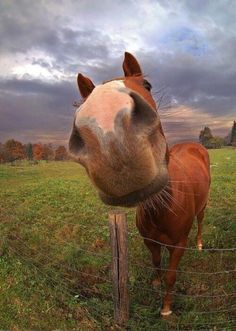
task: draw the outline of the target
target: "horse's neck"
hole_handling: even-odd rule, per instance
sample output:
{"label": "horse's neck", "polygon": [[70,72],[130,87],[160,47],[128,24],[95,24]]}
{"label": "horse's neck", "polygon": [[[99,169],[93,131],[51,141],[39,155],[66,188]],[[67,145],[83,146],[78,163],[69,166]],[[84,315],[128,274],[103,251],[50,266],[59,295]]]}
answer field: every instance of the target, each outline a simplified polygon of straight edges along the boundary
{"label": "horse's neck", "polygon": [[173,151],[169,152],[168,153],[168,164],[167,169],[168,167],[168,173],[170,181],[173,183],[173,179],[175,183],[176,181],[177,180],[182,181],[186,181],[186,179],[188,176],[189,169],[186,166],[186,165],[182,159],[182,157],[180,157],[178,153],[176,153]]}
{"label": "horse's neck", "polygon": [[166,185],[160,192],[153,195],[141,203],[140,203],[138,207],[142,209],[144,214],[148,215],[148,217],[155,217],[161,218],[161,215],[167,211],[170,207],[170,206],[172,199],[172,193],[171,182],[168,181]]}
{"label": "horse's neck", "polygon": [[187,175],[185,167],[174,153],[170,153],[167,146],[166,158],[168,165],[168,172],[169,180],[165,186],[160,192],[153,195],[144,201],[140,205],[142,209],[144,209],[145,213],[154,214],[160,218],[168,210],[170,210],[171,205],[173,201],[173,192],[177,192],[176,191],[180,185],[182,187],[186,181]]}

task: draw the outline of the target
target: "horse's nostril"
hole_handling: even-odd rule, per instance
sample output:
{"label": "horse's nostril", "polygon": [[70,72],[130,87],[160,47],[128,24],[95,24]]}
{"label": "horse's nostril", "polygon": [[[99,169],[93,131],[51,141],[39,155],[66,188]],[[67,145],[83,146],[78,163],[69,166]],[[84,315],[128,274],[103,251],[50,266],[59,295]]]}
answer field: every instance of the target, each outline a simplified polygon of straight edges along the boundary
{"label": "horse's nostril", "polygon": [[153,123],[157,118],[157,114],[155,110],[138,94],[134,92],[131,92],[130,95],[131,96],[133,100],[135,105],[133,110],[132,113],[132,119],[135,124],[149,125]]}
{"label": "horse's nostril", "polygon": [[77,155],[84,147],[85,145],[84,141],[81,136],[78,129],[74,126],[71,135],[69,142],[69,151],[73,154]]}

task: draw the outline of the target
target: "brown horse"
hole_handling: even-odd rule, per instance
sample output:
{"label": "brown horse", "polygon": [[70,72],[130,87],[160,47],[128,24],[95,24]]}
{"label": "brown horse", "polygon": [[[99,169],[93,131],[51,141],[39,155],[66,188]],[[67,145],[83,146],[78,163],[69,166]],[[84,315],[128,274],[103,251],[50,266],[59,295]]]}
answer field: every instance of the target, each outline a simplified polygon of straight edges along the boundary
{"label": "brown horse", "polygon": [[76,110],[73,128],[69,144],[70,151],[76,161],[84,166],[91,180],[97,189],[103,202],[111,205],[132,206],[137,205],[136,223],[146,245],[151,252],[153,262],[157,270],[157,277],[153,280],[153,285],[159,285],[160,278],[161,245],[167,246],[170,256],[168,270],[165,275],[166,293],[161,313],[163,316],[171,314],[172,292],[176,277],[176,270],[186,247],[189,233],[196,215],[198,222],[197,247],[202,249],[201,227],[208,196],[210,181],[210,170],[208,153],[204,147],[196,143],[189,143],[177,144],[169,150],[165,138],[156,105],[151,94],[151,84],[144,78],[139,64],[132,54],[125,53],[123,68],[125,76],[108,81],[95,87],[90,79],[79,74],[77,79],[79,90],[85,102]]}

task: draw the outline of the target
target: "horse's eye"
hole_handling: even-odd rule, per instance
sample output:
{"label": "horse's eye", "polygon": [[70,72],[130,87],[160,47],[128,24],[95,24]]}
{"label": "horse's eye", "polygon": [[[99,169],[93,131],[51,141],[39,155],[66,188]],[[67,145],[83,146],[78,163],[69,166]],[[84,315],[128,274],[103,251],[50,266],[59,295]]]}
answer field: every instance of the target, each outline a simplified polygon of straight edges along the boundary
{"label": "horse's eye", "polygon": [[152,86],[148,81],[144,79],[143,81],[143,85],[149,92],[150,90],[151,92]]}

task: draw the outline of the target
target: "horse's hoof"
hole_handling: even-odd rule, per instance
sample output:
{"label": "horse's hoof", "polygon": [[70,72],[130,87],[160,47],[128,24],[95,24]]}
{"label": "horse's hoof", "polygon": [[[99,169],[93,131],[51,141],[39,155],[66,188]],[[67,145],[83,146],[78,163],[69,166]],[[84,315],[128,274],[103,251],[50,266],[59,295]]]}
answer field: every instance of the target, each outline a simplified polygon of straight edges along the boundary
{"label": "horse's hoof", "polygon": [[157,278],[152,281],[152,285],[153,287],[157,287],[161,285],[161,280],[158,278]]}
{"label": "horse's hoof", "polygon": [[203,245],[202,244],[198,244],[197,246],[199,251],[202,251],[202,247]]}
{"label": "horse's hoof", "polygon": [[172,311],[170,310],[166,310],[162,309],[161,312],[161,316],[164,317],[170,316],[172,313]]}

